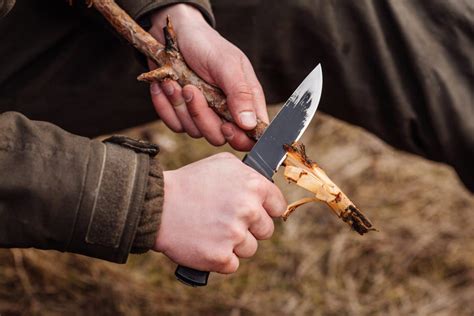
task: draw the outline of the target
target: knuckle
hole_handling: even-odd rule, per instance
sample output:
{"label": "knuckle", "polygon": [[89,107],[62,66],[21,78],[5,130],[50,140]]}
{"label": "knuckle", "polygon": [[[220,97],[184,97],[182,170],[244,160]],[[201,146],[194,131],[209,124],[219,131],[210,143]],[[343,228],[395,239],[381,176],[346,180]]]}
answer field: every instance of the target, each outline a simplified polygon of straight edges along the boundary
{"label": "knuckle", "polygon": [[248,223],[252,223],[257,222],[261,219],[261,212],[259,211],[257,207],[249,207],[246,212],[245,217],[247,219]]}
{"label": "knuckle", "polygon": [[187,133],[189,134],[188,135],[193,138],[196,139],[202,138],[202,134],[201,136],[200,132],[191,131]]}
{"label": "knuckle", "polygon": [[221,258],[221,261],[222,265],[227,266],[232,262],[233,255],[234,254],[230,253],[228,254],[227,254]]}
{"label": "knuckle", "polygon": [[254,93],[255,89],[251,86],[246,83],[238,83],[233,87],[232,92],[230,95],[231,98],[235,98],[233,99],[241,102],[244,101],[252,101],[254,97]]}
{"label": "knuckle", "polygon": [[227,274],[235,273],[238,269],[239,265],[239,260],[233,260],[233,255],[229,255],[229,257],[225,264],[222,265],[219,270],[220,270],[220,272]]}
{"label": "knuckle", "polygon": [[219,254],[219,253],[214,255],[211,259],[210,262],[213,267],[218,271],[221,271],[225,269],[232,263],[232,258],[233,254],[231,253],[224,253],[224,252]]}
{"label": "knuckle", "polygon": [[288,203],[285,198],[281,198],[278,208],[274,212],[274,217],[280,217],[286,210]]}
{"label": "knuckle", "polygon": [[178,133],[183,133],[184,131],[185,130],[181,127],[171,126],[169,127],[173,132]]}
{"label": "knuckle", "polygon": [[259,233],[259,237],[262,239],[269,239],[273,235],[274,229],[274,225],[272,221],[269,221],[269,223],[261,227],[261,231]]}
{"label": "knuckle", "polygon": [[252,249],[251,250],[250,252],[249,250],[249,257],[251,257],[255,255],[258,249],[258,244],[259,243],[255,242]]}
{"label": "knuckle", "polygon": [[252,174],[247,181],[247,186],[249,190],[258,194],[259,195],[263,194],[265,191],[266,186],[265,179],[263,178],[259,175],[252,173]]}
{"label": "knuckle", "polygon": [[235,242],[233,243],[239,243],[244,240],[245,240],[246,234],[246,232],[242,229],[239,228],[235,226],[233,226],[228,229],[229,230],[231,239]]}
{"label": "knuckle", "polygon": [[235,273],[238,269],[239,265],[239,261],[235,261],[235,263],[231,262],[226,268],[226,273]]}
{"label": "knuckle", "polygon": [[214,251],[215,252],[210,252],[206,253],[205,258],[205,259],[212,267],[217,268],[221,266],[225,260],[226,255],[224,252]]}
{"label": "knuckle", "polygon": [[272,221],[272,224],[268,226],[267,230],[264,233],[264,238],[267,239],[271,238],[274,232],[274,225]]}
{"label": "knuckle", "polygon": [[222,146],[227,143],[226,142],[225,139],[219,139],[221,138],[217,139],[218,138],[214,139],[208,139],[209,143],[213,145],[214,146]]}
{"label": "knuckle", "polygon": [[200,118],[201,116],[201,111],[197,108],[193,106],[189,106],[189,104],[187,107],[189,114],[193,119]]}

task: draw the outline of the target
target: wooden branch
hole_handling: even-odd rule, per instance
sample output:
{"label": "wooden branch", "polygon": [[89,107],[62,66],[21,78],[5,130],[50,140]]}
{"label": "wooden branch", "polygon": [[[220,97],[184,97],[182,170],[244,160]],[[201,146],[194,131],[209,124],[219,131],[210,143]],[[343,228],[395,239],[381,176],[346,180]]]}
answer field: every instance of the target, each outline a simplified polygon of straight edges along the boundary
{"label": "wooden branch", "polygon": [[[169,78],[175,80],[182,86],[190,84],[195,86],[202,91],[210,107],[222,118],[230,122],[234,121],[227,107],[226,97],[220,89],[207,83],[188,67],[178,47],[178,42],[169,16],[167,20],[167,24],[163,29],[167,45],[163,45],[145,31],[123,10],[112,0],[88,0],[88,4],[93,6],[104,16],[117,32],[130,42],[133,46],[146,56],[155,62],[159,66],[158,70],[151,71],[138,76],[138,80],[149,82],[161,82]],[[267,126],[267,124],[258,119],[258,124],[253,130],[247,131],[247,135],[254,140],[258,140]]]}
{"label": "wooden branch", "polygon": [[284,162],[285,168],[284,175],[286,179],[315,194],[315,198],[306,198],[289,205],[282,218],[286,221],[290,214],[296,210],[296,208],[304,204],[315,201],[321,201],[329,205],[333,212],[357,232],[362,235],[368,231],[377,230],[372,227],[372,223],[368,219],[326,174],[317,164],[310,161],[306,155],[304,145],[300,144],[293,144],[286,147],[288,155]]}

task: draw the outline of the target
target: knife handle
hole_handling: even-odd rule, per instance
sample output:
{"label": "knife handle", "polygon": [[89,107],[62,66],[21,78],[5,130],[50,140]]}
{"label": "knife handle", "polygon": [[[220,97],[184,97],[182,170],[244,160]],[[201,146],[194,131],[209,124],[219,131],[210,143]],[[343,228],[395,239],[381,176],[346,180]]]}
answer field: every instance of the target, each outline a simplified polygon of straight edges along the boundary
{"label": "knife handle", "polygon": [[178,280],[187,285],[193,287],[201,287],[207,285],[208,279],[210,272],[202,271],[178,265],[177,270],[176,268],[175,275]]}
{"label": "knife handle", "polygon": [[[202,271],[178,265],[178,266],[175,272],[175,275],[179,281],[189,286],[196,287],[201,287],[207,285],[208,279],[210,272]],[[258,157],[254,158],[250,153],[244,157],[243,162],[244,163],[266,177],[269,181],[273,182],[272,177],[274,173],[274,170]]]}

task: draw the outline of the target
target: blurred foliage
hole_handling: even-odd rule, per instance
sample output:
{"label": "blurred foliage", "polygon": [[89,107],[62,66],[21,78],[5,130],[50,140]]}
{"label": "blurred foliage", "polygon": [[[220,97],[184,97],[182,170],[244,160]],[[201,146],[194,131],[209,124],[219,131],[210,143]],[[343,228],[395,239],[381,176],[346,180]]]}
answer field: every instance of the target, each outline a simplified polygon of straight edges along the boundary
{"label": "blurred foliage", "polygon": [[[360,236],[353,232],[324,205],[316,204],[298,209],[286,223],[276,219],[276,231],[271,241],[261,242],[257,255],[251,259],[242,261],[239,271],[231,276],[211,275],[209,287],[201,289],[188,288],[176,281],[173,276],[175,265],[162,255],[153,253],[131,257],[127,265],[117,265],[76,255],[34,250],[0,250],[0,315],[28,314],[61,315],[68,314],[181,315],[474,315],[474,309],[474,204],[474,198],[460,183],[451,168],[396,151],[364,131],[323,115],[319,114],[303,138],[309,156],[323,167],[331,177],[370,218],[379,231]],[[161,145],[160,159],[169,170],[230,148],[213,148],[204,141],[172,134],[160,122],[124,132],[135,137],[149,139]],[[290,202],[309,194],[294,186],[286,183],[280,174],[275,178]]]}

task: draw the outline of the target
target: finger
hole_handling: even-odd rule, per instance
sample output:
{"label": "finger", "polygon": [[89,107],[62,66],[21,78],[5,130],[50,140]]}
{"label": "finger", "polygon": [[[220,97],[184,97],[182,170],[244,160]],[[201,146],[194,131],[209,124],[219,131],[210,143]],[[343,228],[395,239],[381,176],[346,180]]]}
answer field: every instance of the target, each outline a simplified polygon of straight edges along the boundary
{"label": "finger", "polygon": [[214,269],[214,271],[219,273],[226,274],[230,274],[236,272],[239,266],[239,259],[233,252],[224,263],[225,264],[221,264]]}
{"label": "finger", "polygon": [[236,126],[235,124],[226,122],[221,125],[221,130],[225,138],[230,145],[235,149],[241,151],[250,151],[253,146],[254,146],[255,142],[248,137],[245,132]]}
{"label": "finger", "polygon": [[183,127],[175,111],[160,87],[158,83],[155,82],[150,84],[150,91],[152,102],[157,113],[162,120],[169,128],[175,132],[179,133],[184,131]]}
{"label": "finger", "polygon": [[269,239],[272,235],[274,231],[274,225],[273,221],[270,217],[265,210],[262,209],[262,216],[259,216],[258,220],[254,222],[249,226],[249,230],[252,234],[257,240],[262,240]]}
{"label": "finger", "polygon": [[182,93],[187,106],[188,111],[196,126],[209,143],[216,146],[224,145],[226,141],[221,130],[222,121],[212,109],[208,105],[207,101],[201,91],[193,85],[188,85],[183,88]]}
{"label": "finger", "polygon": [[194,123],[187,109],[185,101],[182,95],[182,89],[179,84],[174,81],[170,80],[166,80],[161,85],[162,89],[173,107],[184,129],[191,137],[198,138],[202,137],[202,135],[197,127]]}
{"label": "finger", "polygon": [[254,236],[248,230],[246,236],[245,240],[234,248],[234,253],[240,258],[249,258],[253,256],[256,252],[258,247],[258,243]]}
{"label": "finger", "polygon": [[282,193],[276,185],[270,182],[268,183],[265,199],[262,205],[265,209],[268,214],[272,217],[280,217],[285,211],[287,206],[287,202],[285,198]]}
{"label": "finger", "polygon": [[259,84],[252,79],[254,78],[250,72],[251,66],[247,66],[248,61],[245,55],[241,54],[232,61],[225,67],[218,67],[215,74],[217,85],[223,89],[227,97],[228,107],[237,125],[244,130],[251,130],[257,125],[256,116],[256,108],[262,106],[255,103],[260,99],[256,97],[260,92],[261,88]]}
{"label": "finger", "polygon": [[248,78],[250,85],[255,87],[254,92],[254,99],[257,117],[261,120],[268,124],[269,123],[269,119],[265,97],[262,87],[260,83],[250,62],[244,64],[245,72],[248,76]]}

